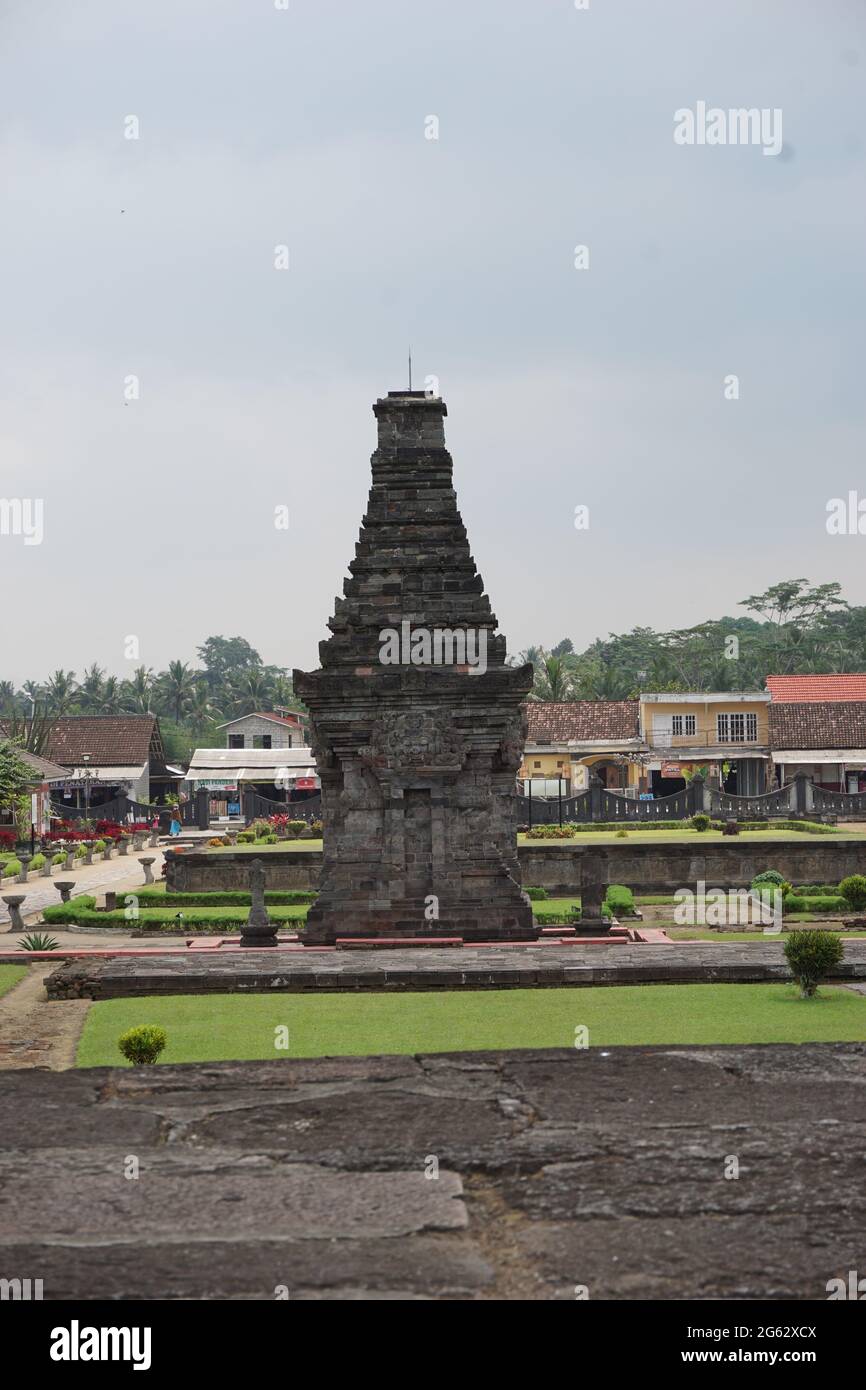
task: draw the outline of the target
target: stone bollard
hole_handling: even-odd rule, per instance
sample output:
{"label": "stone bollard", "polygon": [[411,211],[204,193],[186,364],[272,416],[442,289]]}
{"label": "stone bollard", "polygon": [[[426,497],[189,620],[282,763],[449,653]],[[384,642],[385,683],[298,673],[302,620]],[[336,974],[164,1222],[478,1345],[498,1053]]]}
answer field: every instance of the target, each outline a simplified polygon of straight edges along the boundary
{"label": "stone bollard", "polygon": [[71,869],[75,867],[75,854],[74,845],[70,846],[64,846],[64,850],[66,854],[66,863],[64,867],[67,869]]}
{"label": "stone bollard", "polygon": [[159,832],[155,830],[151,832],[149,840],[149,847],[155,848],[158,847],[159,837]]}
{"label": "stone bollard", "polygon": [[72,890],[75,886],[75,881],[56,881],[55,886],[60,893],[62,902],[65,903],[69,902]]}
{"label": "stone bollard", "polygon": [[92,865],[94,848],[94,842],[87,842],[83,861],[86,866]]}
{"label": "stone bollard", "polygon": [[117,845],[119,854],[122,856],[126,856],[129,848],[129,840],[122,836]]}
{"label": "stone bollard", "polygon": [[154,857],[142,857],[138,860],[142,865],[144,869],[144,885],[153,884],[154,880],[151,869],[151,865],[155,862]]}
{"label": "stone bollard", "polygon": [[105,838],[104,842],[105,844],[105,849],[103,855],[104,862],[111,859],[113,847],[113,841],[109,838]]}
{"label": "stone bollard", "polygon": [[31,857],[30,853],[22,852],[17,856],[21,865],[21,870],[18,875],[16,881],[20,883],[26,884],[28,880],[28,867]]}
{"label": "stone bollard", "polygon": [[21,915],[20,907],[26,900],[26,895],[10,895],[8,896],[3,896],[2,901],[9,907],[10,921],[10,932],[16,932],[25,930],[25,924]]}
{"label": "stone bollard", "polygon": [[41,876],[50,878],[53,870],[52,857],[52,848],[50,846],[42,851],[45,856],[45,862],[41,870]]}
{"label": "stone bollard", "polygon": [[133,848],[134,852],[140,852],[144,846],[144,836],[139,832],[135,832],[133,836]]}
{"label": "stone bollard", "polygon": [[117,908],[117,895],[115,891],[106,891],[105,896],[105,910],[108,912],[114,912]]}

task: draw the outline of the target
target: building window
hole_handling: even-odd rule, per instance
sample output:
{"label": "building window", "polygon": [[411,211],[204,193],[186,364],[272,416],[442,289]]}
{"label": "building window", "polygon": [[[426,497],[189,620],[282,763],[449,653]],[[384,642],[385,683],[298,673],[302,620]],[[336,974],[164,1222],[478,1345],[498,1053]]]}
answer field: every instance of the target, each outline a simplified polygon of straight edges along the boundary
{"label": "building window", "polygon": [[535,769],[536,768],[540,769],[541,765],[540,761],[535,761],[533,765]]}
{"label": "building window", "polygon": [[717,715],[717,723],[718,741],[735,743],[752,742],[757,742],[757,715],[753,713],[731,713]]}
{"label": "building window", "polygon": [[228,748],[241,749],[245,748],[245,739],[243,734],[228,734]]}
{"label": "building window", "polygon": [[271,749],[272,745],[272,740],[271,735],[253,735],[253,749]]}
{"label": "building window", "polygon": [[696,716],[692,714],[676,714],[672,716],[672,734],[675,736],[694,736],[696,732]]}

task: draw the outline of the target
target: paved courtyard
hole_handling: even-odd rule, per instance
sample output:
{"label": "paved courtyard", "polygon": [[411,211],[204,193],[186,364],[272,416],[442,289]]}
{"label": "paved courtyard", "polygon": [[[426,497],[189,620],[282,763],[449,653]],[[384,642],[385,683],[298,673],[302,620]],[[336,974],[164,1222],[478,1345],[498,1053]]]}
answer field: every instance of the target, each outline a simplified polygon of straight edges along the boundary
{"label": "paved courtyard", "polygon": [[[146,848],[139,852],[131,852],[124,856],[116,854],[108,861],[100,861],[89,866],[77,865],[71,870],[55,870],[51,878],[32,876],[26,885],[3,883],[2,895],[24,894],[26,901],[20,906],[25,922],[29,925],[36,921],[44,908],[60,903],[60,895],[56,887],[57,880],[74,882],[73,895],[86,894],[96,895],[107,890],[131,889],[144,883],[144,869],[138,861],[140,856],[154,856],[151,872],[156,880],[162,874],[163,850]],[[0,934],[10,930],[9,915],[7,905],[0,900]]]}
{"label": "paved courtyard", "polygon": [[[866,1122],[866,1044],[790,1046],[631,1048],[215,1064],[55,1073],[34,1070],[0,1073],[0,1180],[10,1194],[0,1239],[0,1274],[43,1278],[45,1299],[275,1299],[455,1299],[827,1299],[827,1281],[864,1267],[863,1129]],[[138,1161],[136,1181],[124,1175],[130,1154]]]}

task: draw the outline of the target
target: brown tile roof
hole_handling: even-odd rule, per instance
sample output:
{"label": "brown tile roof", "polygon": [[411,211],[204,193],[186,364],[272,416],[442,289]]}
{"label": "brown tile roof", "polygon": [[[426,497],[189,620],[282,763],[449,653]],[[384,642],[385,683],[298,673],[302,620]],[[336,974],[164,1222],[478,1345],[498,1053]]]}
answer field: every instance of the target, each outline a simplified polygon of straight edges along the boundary
{"label": "brown tile roof", "polygon": [[770,745],[772,749],[866,748],[866,700],[858,701],[818,701],[771,703],[769,707]]}
{"label": "brown tile roof", "polygon": [[866,673],[848,673],[843,674],[793,675],[772,675],[767,677],[765,683],[773,702],[783,702],[866,701]]}
{"label": "brown tile roof", "polygon": [[639,701],[587,701],[559,703],[532,701],[525,705],[528,722],[528,742],[542,740],[557,743],[573,740],[618,739],[639,738]]}
{"label": "brown tile roof", "polygon": [[83,753],[89,753],[93,766],[125,766],[145,763],[149,758],[160,765],[164,759],[161,737],[156,716],[152,714],[109,716],[60,716],[50,722],[42,752],[45,757],[67,766],[81,764]]}
{"label": "brown tile roof", "polygon": [[69,777],[68,769],[58,765],[41,756],[19,748],[18,755],[33,771],[36,775],[34,781],[45,781],[58,780]]}

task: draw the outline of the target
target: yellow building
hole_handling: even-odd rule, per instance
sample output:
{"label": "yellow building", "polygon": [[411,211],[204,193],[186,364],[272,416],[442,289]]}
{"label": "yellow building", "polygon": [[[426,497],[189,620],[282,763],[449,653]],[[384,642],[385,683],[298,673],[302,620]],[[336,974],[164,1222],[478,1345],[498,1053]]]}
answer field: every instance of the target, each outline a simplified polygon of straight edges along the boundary
{"label": "yellow building", "polygon": [[526,790],[531,778],[533,795],[556,796],[561,777],[563,796],[586,790],[590,773],[596,773],[609,789],[637,793],[640,774],[641,741],[639,723],[639,705],[637,701],[575,701],[558,703],[530,702],[526,705],[528,734],[523,761],[518,775]]}
{"label": "yellow building", "polygon": [[769,713],[770,695],[766,692],[640,693],[640,735],[646,751],[647,790],[658,797],[678,791],[695,771],[718,777],[725,790],[735,795],[757,795],[772,785],[770,757]]}

